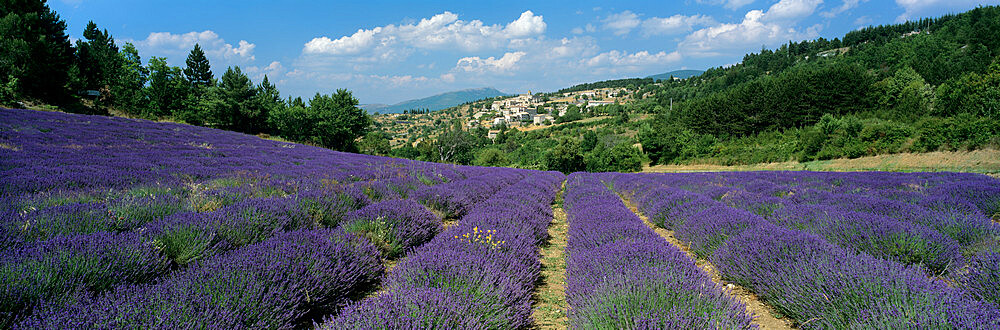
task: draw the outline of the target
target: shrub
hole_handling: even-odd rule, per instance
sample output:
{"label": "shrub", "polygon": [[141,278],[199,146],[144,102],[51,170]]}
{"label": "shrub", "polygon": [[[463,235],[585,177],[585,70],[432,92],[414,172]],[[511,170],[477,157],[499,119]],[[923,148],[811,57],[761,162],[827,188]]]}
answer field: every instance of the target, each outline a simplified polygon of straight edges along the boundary
{"label": "shrub", "polygon": [[62,301],[66,296],[80,290],[99,292],[123,283],[140,283],[153,279],[167,270],[167,261],[137,233],[120,233],[95,232],[87,235],[59,236],[49,240],[5,251],[0,268],[0,325],[9,326],[14,320],[31,314],[33,308],[43,301]]}
{"label": "shrub", "polygon": [[204,258],[214,254],[220,249],[214,228],[211,228],[205,216],[197,213],[181,213],[158,222],[150,224],[146,235],[152,239],[152,243],[163,254],[178,265],[184,265]]}
{"label": "shrub", "polygon": [[388,258],[395,258],[401,255],[407,249],[423,243],[429,240],[442,229],[441,222],[436,216],[419,204],[411,200],[392,200],[370,205],[348,214],[342,225],[346,231],[365,237],[382,250],[384,256]]}
{"label": "shrub", "polygon": [[969,273],[962,277],[960,283],[965,289],[978,299],[989,302],[1000,307],[1000,253],[993,251],[988,251],[979,255],[972,257],[969,264]]}
{"label": "shrub", "polygon": [[689,243],[691,251],[695,253],[699,258],[706,259],[711,256],[714,251],[728,240],[749,228],[765,225],[764,219],[751,213],[719,205],[705,210],[694,215],[682,225],[676,228],[675,233],[678,239]]}
{"label": "shrub", "polygon": [[320,229],[284,233],[269,240],[204,261],[153,284],[120,286],[105,294],[77,296],[64,302],[54,302],[45,306],[20,325],[27,328],[56,328],[71,324],[87,328],[285,328],[305,326],[320,315],[325,315],[347,301],[348,297],[375,280],[383,271],[376,248],[341,231]]}
{"label": "shrub", "polygon": [[347,307],[334,318],[329,319],[319,326],[320,329],[463,329],[483,328],[495,324],[495,320],[491,319],[489,314],[480,313],[482,302],[472,295],[436,288],[407,288],[401,290],[382,294]]}
{"label": "shrub", "polygon": [[364,195],[362,191],[358,189],[349,189],[338,188],[334,189],[320,189],[301,192],[294,198],[298,205],[308,216],[308,220],[298,226],[301,228],[319,228],[320,226],[328,228],[335,228],[340,225],[346,215],[350,212],[370,203],[368,197]]}
{"label": "shrub", "polygon": [[8,75],[5,83],[0,83],[0,106],[13,106],[19,97],[17,92],[19,88],[18,85],[18,79],[12,75]]}
{"label": "shrub", "polygon": [[596,175],[575,174],[568,179],[565,203],[570,228],[568,232],[566,298],[571,307],[568,315],[571,326],[578,328],[679,328],[683,329],[712,328],[738,329],[751,327],[751,317],[742,303],[735,300],[718,284],[712,281],[684,252],[668,243],[656,234],[622,203],[618,196],[606,188]]}
{"label": "shrub", "polygon": [[903,222],[870,214],[846,211],[833,207],[810,205],[793,205],[779,211],[768,220],[777,225],[820,235],[832,243],[847,249],[865,253],[906,264],[923,265],[933,272],[940,274],[964,262],[958,243],[952,239],[922,225]]}
{"label": "shrub", "polygon": [[609,149],[600,144],[593,150],[584,156],[587,172],[636,172],[642,170],[643,163],[645,159],[641,151],[633,146],[628,142],[620,142]]}
{"label": "shrub", "polygon": [[299,224],[308,223],[308,214],[296,206],[294,200],[282,198],[267,198],[265,199],[249,199],[218,210],[207,215],[206,221],[214,231],[220,244],[224,244],[226,249],[231,249],[263,241],[282,231],[297,229]]}
{"label": "shrub", "polygon": [[814,328],[894,328],[917,324],[929,327],[960,328],[990,328],[999,326],[997,317],[1000,313],[995,307],[984,306],[963,296],[960,292],[930,279],[919,269],[843,250],[816,236],[768,226],[748,229],[716,250],[711,260],[725,278],[741,284],[772,304],[778,311]]}

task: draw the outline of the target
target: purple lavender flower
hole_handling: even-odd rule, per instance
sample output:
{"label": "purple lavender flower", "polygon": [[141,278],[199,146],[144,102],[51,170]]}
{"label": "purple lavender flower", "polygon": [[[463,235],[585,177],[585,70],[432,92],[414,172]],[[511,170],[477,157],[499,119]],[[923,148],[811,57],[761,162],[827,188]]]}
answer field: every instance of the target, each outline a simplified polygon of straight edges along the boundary
{"label": "purple lavender flower", "polygon": [[436,216],[421,205],[411,200],[389,200],[367,206],[347,215],[345,220],[341,225],[345,230],[365,237],[381,249],[386,257],[393,258],[400,256],[407,249],[426,242],[443,229],[441,222]]}
{"label": "purple lavender flower", "polygon": [[46,305],[19,325],[26,328],[56,328],[71,325],[89,328],[164,328],[168,327],[281,328],[303,326],[345,303],[348,297],[375,280],[382,271],[376,248],[341,231],[322,229],[285,233],[263,242],[204,261],[153,284],[120,286],[105,294],[83,295]]}
{"label": "purple lavender flower", "polygon": [[[596,175],[573,174],[568,180],[565,202],[570,227],[569,231],[566,296],[571,308],[569,315],[571,325],[580,328],[755,328],[745,306],[736,300],[697,267],[692,259],[657,235],[623,204],[617,195],[606,188]],[[683,197],[670,205],[677,205],[690,200]],[[692,225],[700,220],[693,218],[681,226]],[[668,198],[676,194],[665,194]]]}
{"label": "purple lavender flower", "polygon": [[137,233],[119,233],[96,232],[86,235],[58,236],[48,240],[6,250],[0,261],[0,325],[9,325],[13,320],[29,314],[42,300],[61,300],[66,295],[79,291],[90,291],[99,292],[123,283],[141,283],[153,279],[167,270],[167,260],[161,255]]}

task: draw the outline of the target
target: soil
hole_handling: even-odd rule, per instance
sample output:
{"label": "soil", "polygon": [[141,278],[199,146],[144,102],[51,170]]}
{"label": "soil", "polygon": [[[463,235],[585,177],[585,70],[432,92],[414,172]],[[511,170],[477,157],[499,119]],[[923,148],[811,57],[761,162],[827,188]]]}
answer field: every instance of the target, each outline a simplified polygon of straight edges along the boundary
{"label": "soil", "polygon": [[565,297],[565,275],[566,267],[565,250],[567,243],[567,224],[566,215],[562,207],[561,200],[562,191],[557,197],[557,203],[553,204],[553,219],[548,228],[549,241],[540,248],[541,260],[542,265],[540,277],[534,293],[534,302],[532,316],[534,322],[532,329],[567,329],[568,325],[567,311],[568,307]]}
{"label": "soil", "polygon": [[640,217],[644,223],[671,244],[679,248],[695,261],[699,268],[709,275],[713,281],[720,284],[729,290],[732,296],[741,301],[747,306],[747,310],[755,317],[753,322],[762,329],[793,329],[793,321],[787,318],[776,318],[776,313],[774,308],[758,298],[756,294],[737,284],[729,282],[723,280],[719,271],[707,260],[697,258],[688,246],[675,237],[673,231],[661,228],[650,222],[648,218],[637,210],[637,207],[626,198],[622,198],[623,203],[627,205],[631,211]]}

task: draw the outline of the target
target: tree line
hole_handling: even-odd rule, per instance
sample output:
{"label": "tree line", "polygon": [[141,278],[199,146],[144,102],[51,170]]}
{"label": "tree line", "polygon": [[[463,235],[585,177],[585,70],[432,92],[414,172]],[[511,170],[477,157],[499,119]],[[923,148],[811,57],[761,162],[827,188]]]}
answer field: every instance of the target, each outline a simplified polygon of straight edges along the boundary
{"label": "tree line", "polygon": [[110,33],[92,21],[87,24],[82,38],[72,45],[66,32],[66,22],[42,0],[0,0],[0,105],[15,106],[22,102],[58,105],[69,111],[115,113],[134,117],[152,119],[169,119],[186,123],[252,134],[276,135],[293,141],[310,143],[343,151],[359,151],[357,139],[367,133],[372,122],[349,91],[341,89],[328,95],[318,93],[307,102],[299,98],[282,98],[278,89],[266,76],[256,85],[239,66],[228,67],[217,80],[204,50],[197,44],[191,49],[183,68],[169,65],[166,58],[153,56],[144,64],[135,46],[130,43],[118,44]]}
{"label": "tree line", "polygon": [[[865,28],[845,34],[844,41],[819,39],[783,45],[777,49],[746,55],[742,63],[726,68],[715,68],[696,78],[659,85],[644,86],[643,93],[651,93],[659,105],[657,115],[640,130],[639,139],[651,162],[666,164],[700,159],[729,164],[856,157],[908,151],[965,150],[1000,145],[1000,107],[996,96],[1000,94],[1000,24],[1000,6],[978,7],[965,13],[892,25]],[[666,111],[668,99],[674,102],[674,111]]]}
{"label": "tree line", "polygon": [[627,78],[623,79],[609,80],[590,83],[585,83],[558,90],[555,94],[560,94],[564,93],[588,90],[606,88],[626,88],[633,90],[638,86],[655,83],[656,81],[652,78]]}

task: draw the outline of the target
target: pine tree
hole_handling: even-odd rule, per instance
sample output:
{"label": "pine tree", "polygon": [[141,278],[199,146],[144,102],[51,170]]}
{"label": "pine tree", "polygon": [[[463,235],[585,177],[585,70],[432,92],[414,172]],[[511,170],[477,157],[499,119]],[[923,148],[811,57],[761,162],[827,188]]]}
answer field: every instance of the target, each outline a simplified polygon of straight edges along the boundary
{"label": "pine tree", "polygon": [[214,117],[218,126],[225,129],[248,133],[253,132],[253,123],[266,120],[266,116],[261,117],[261,112],[255,101],[257,91],[249,78],[242,71],[239,66],[227,68],[226,72],[222,75],[219,85],[222,93],[225,106],[218,110]]}
{"label": "pine tree", "polygon": [[118,79],[121,65],[117,47],[112,36],[105,30],[100,30],[94,22],[90,20],[83,34],[87,41],[77,40],[77,55],[79,75],[79,89],[97,90],[111,85]]}
{"label": "pine tree", "polygon": [[69,94],[65,87],[69,78],[69,72],[73,62],[73,48],[66,33],[66,23],[42,1],[10,0],[0,0],[0,56],[0,84],[16,80],[19,94],[27,97],[56,102],[66,99]]}
{"label": "pine tree", "polygon": [[266,132],[271,132],[272,128],[268,121],[271,113],[279,112],[285,107],[285,103],[281,99],[279,91],[275,85],[270,83],[268,78],[265,74],[262,81],[257,87],[256,99],[257,101],[257,106],[260,110],[259,115],[252,122],[251,132],[255,133]]}
{"label": "pine tree", "polygon": [[210,64],[199,44],[196,44],[189,54],[186,60],[187,67],[184,70],[184,74],[193,87],[207,87],[213,85],[213,74],[210,67]]}

